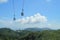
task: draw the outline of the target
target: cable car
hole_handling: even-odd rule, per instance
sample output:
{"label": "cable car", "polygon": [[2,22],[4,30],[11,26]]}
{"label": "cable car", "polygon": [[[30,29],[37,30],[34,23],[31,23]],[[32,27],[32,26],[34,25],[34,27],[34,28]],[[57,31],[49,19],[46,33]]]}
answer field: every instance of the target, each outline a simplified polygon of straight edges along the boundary
{"label": "cable car", "polygon": [[21,16],[24,16],[24,0],[23,0],[22,5],[22,9]]}
{"label": "cable car", "polygon": [[15,21],[16,20],[15,15],[15,9],[14,0],[13,1],[13,14],[14,12],[13,17],[13,21]]}
{"label": "cable car", "polygon": [[23,13],[24,10],[22,8],[21,16],[24,16],[24,11]]}
{"label": "cable car", "polygon": [[15,15],[14,13],[14,17],[13,20],[15,21],[16,20]]}

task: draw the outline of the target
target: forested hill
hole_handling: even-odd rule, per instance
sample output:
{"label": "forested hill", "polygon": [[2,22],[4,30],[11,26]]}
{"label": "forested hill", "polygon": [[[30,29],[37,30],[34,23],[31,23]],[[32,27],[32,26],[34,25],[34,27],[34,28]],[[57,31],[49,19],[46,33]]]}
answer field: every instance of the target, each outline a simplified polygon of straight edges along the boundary
{"label": "forested hill", "polygon": [[60,40],[60,30],[50,30],[38,31],[32,32],[34,31],[23,30],[19,30],[15,31],[8,28],[0,28],[0,40]]}

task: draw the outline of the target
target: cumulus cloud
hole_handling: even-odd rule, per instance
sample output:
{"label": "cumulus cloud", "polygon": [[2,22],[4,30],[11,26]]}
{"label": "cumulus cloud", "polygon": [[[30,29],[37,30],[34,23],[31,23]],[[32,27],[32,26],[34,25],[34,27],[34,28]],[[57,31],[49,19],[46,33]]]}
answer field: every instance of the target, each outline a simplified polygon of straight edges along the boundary
{"label": "cumulus cloud", "polygon": [[20,19],[16,20],[16,22],[25,23],[43,23],[47,22],[47,17],[43,16],[39,13],[36,14],[32,16],[28,17],[27,17]]}
{"label": "cumulus cloud", "polygon": [[46,16],[40,15],[42,14],[38,13],[32,16],[27,17],[20,19],[15,20],[17,21],[7,20],[0,20],[0,28],[8,28],[15,29],[19,29],[32,28],[49,28],[56,29],[60,28],[60,23],[49,22]]}
{"label": "cumulus cloud", "polygon": [[14,29],[18,28],[17,29],[21,28],[19,29],[24,28],[29,28],[36,27],[41,28],[46,27],[47,17],[42,15],[39,13],[36,14],[32,16],[27,17],[19,19],[18,19],[15,21],[9,20],[11,21],[7,20],[0,20],[0,27],[5,27]]}
{"label": "cumulus cloud", "polygon": [[4,3],[8,2],[8,0],[0,0],[0,3]]}

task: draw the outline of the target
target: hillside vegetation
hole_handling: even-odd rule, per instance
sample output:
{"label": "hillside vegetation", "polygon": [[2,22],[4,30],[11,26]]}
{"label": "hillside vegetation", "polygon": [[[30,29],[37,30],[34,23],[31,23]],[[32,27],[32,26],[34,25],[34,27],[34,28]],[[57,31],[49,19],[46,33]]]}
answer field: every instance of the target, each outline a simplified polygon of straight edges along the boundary
{"label": "hillside vegetation", "polygon": [[50,30],[38,31],[33,31],[35,32],[26,30],[21,30],[17,31],[19,30],[15,31],[7,28],[0,28],[0,40],[60,40],[60,30]]}

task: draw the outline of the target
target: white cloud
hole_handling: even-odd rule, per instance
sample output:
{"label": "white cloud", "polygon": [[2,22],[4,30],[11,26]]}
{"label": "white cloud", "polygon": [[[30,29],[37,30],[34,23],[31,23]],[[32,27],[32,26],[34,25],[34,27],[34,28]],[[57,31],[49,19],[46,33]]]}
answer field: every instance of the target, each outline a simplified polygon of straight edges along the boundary
{"label": "white cloud", "polygon": [[0,3],[4,3],[8,2],[8,0],[0,0]]}
{"label": "white cloud", "polygon": [[39,23],[37,22],[42,23],[43,23],[47,22],[47,18],[44,16],[43,16],[39,13],[36,14],[32,16],[20,19],[16,20],[16,22],[25,23]]}
{"label": "white cloud", "polygon": [[43,16],[39,13],[36,14],[32,16],[26,17],[21,19],[17,19],[16,21],[9,20],[11,21],[7,20],[0,20],[0,29],[2,27],[15,29],[19,29],[30,28],[35,28],[33,27],[38,28],[46,28],[59,29],[60,28],[60,24],[59,23],[49,22],[47,18],[45,17],[47,16]]}
{"label": "white cloud", "polygon": [[43,16],[39,13],[36,14],[32,16],[27,17],[20,19],[15,20],[17,21],[13,21],[9,20],[11,21],[7,20],[9,21],[5,20],[0,20],[0,27],[4,27],[16,29],[17,27],[17,29],[21,28],[19,29],[23,28],[27,28],[38,27],[38,28],[42,27],[46,27],[46,24],[45,23],[47,22],[47,18],[44,16]]}

